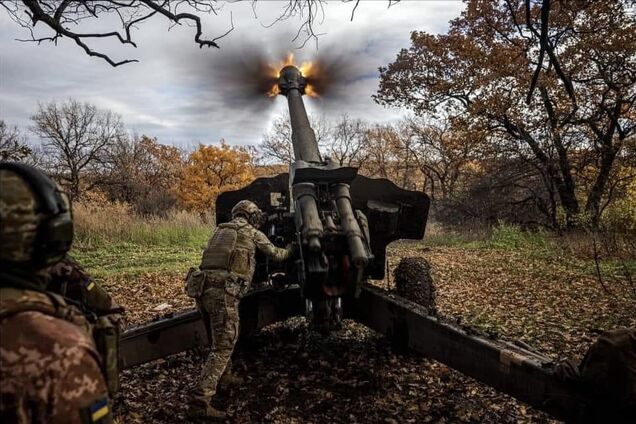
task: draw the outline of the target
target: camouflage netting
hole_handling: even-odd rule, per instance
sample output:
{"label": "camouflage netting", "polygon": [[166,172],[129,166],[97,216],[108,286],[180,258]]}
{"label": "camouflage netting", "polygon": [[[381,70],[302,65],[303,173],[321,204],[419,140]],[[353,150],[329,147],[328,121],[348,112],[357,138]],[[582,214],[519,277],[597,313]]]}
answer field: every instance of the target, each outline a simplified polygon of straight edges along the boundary
{"label": "camouflage netting", "polygon": [[418,257],[408,257],[402,259],[394,270],[394,278],[396,290],[399,295],[409,300],[417,303],[432,311],[436,311],[436,305],[435,301],[436,293],[434,283],[430,273],[430,265],[424,258]]}

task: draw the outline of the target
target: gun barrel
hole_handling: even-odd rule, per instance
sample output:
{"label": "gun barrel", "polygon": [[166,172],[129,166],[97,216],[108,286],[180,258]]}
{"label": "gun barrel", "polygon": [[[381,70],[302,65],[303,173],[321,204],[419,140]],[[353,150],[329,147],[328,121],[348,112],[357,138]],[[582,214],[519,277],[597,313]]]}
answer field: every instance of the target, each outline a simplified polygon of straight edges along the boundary
{"label": "gun barrel", "polygon": [[280,71],[279,86],[281,93],[287,97],[290,115],[292,130],[292,140],[295,159],[307,162],[321,162],[321,158],[314,132],[310,125],[302,97],[306,86],[306,80],[295,66],[287,66]]}

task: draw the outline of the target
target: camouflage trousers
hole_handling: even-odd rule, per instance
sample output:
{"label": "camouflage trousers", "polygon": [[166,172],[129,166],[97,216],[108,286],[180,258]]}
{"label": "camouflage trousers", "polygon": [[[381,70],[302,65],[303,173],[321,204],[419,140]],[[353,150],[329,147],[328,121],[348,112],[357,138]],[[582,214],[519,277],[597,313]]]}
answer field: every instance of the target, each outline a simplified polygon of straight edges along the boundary
{"label": "camouflage trousers", "polygon": [[216,393],[218,382],[230,364],[231,356],[239,334],[239,313],[238,313],[240,285],[231,279],[227,279],[227,273],[223,279],[208,275],[205,288],[202,294],[197,300],[197,305],[205,318],[209,319],[209,328],[213,341],[213,346],[203,367],[198,389],[198,394],[210,400]]}

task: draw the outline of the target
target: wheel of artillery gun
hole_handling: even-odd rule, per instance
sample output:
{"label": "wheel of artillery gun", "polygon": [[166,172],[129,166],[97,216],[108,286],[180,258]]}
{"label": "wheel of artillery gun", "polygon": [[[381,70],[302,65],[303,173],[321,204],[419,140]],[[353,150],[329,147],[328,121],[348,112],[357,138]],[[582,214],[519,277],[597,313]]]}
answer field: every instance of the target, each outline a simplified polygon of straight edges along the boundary
{"label": "wheel of artillery gun", "polygon": [[397,293],[404,298],[427,308],[431,312],[436,311],[436,304],[435,302],[436,292],[433,280],[430,273],[430,264],[424,258],[416,257],[409,257],[401,259],[393,274]]}

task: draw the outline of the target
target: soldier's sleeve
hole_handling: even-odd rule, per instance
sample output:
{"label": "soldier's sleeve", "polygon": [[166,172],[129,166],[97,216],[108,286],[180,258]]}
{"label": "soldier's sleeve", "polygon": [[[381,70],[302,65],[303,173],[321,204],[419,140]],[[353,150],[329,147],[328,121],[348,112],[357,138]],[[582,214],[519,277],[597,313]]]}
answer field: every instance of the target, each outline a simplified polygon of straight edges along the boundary
{"label": "soldier's sleeve", "polygon": [[85,300],[87,305],[90,310],[98,315],[122,314],[125,310],[117,304],[103,286],[89,278],[83,285],[83,289],[85,294]]}
{"label": "soldier's sleeve", "polygon": [[71,359],[72,363],[63,377],[57,381],[56,388],[52,394],[56,398],[55,403],[60,406],[55,410],[55,415],[50,421],[54,423],[84,423],[109,424],[113,422],[112,418],[111,403],[108,396],[107,386],[100,368],[97,357],[91,351],[84,349]]}
{"label": "soldier's sleeve", "polygon": [[265,234],[258,230],[254,229],[252,234],[254,243],[258,249],[262,252],[270,259],[274,261],[280,262],[285,260],[291,256],[291,250],[277,247],[269,240]]}
{"label": "soldier's sleeve", "polygon": [[100,316],[114,314],[122,314],[124,311],[112,298],[108,292],[98,283],[94,281],[88,272],[73,258],[69,255],[48,270],[50,279],[47,290],[52,291],[70,299],[82,305],[91,312]]}

